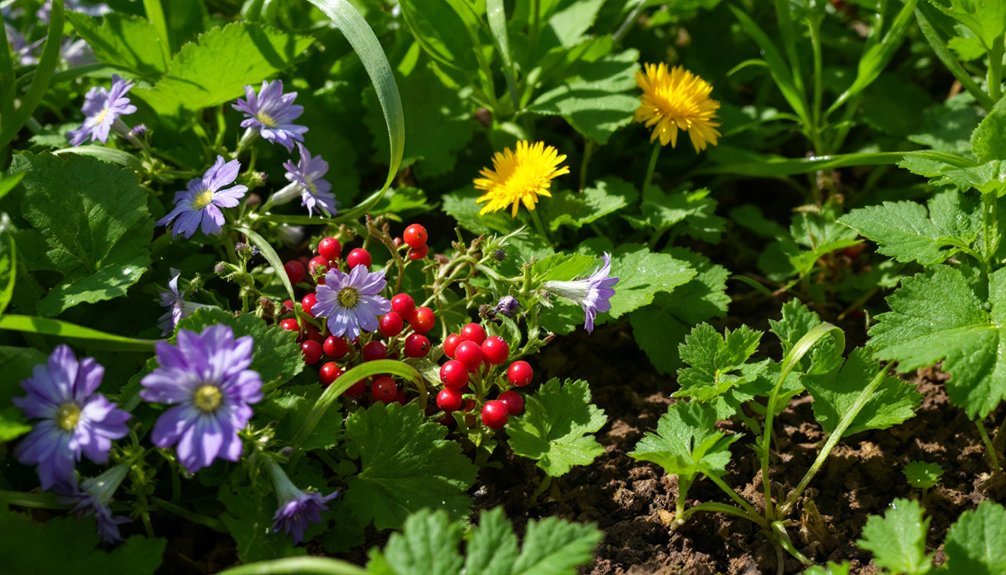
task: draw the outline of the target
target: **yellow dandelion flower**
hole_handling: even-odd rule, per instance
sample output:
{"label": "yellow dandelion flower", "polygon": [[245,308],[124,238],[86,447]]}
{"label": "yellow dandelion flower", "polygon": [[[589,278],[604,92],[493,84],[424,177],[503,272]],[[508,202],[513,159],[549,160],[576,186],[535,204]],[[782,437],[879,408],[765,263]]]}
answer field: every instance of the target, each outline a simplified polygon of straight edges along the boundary
{"label": "yellow dandelion flower", "polygon": [[659,138],[662,147],[669,143],[675,148],[679,130],[686,131],[696,151],[703,151],[708,144],[716,145],[720,134],[715,128],[720,125],[716,120],[715,115],[720,106],[719,102],[709,97],[713,87],[700,77],[679,66],[669,70],[666,64],[656,64],[645,64],[644,70],[636,73],[637,85],[643,90],[640,107],[635,112],[635,120],[652,129],[651,142]]}
{"label": "yellow dandelion flower", "polygon": [[516,217],[519,207],[522,203],[530,211],[534,210],[539,196],[551,197],[550,188],[551,180],[561,175],[570,173],[568,167],[559,165],[567,159],[552,146],[547,146],[542,142],[531,143],[519,140],[513,152],[509,147],[493,155],[493,169],[483,168],[480,172],[482,177],[474,180],[475,188],[485,193],[476,200],[479,203],[488,202],[480,209],[480,214],[495,212],[511,207],[512,217]]}

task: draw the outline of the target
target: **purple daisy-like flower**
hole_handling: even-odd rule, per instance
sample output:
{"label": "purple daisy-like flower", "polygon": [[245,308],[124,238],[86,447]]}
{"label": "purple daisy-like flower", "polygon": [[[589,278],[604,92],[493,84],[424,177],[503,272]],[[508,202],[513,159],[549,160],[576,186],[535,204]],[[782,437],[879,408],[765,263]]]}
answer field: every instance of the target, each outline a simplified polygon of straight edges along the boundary
{"label": "purple daisy-like flower", "polygon": [[[319,156],[312,156],[303,144],[297,143],[300,155],[297,165],[288,160],[283,165],[286,170],[285,177],[290,182],[294,191],[300,193],[303,205],[308,209],[309,216],[313,215],[313,210],[316,206],[329,215],[334,215],[336,211],[336,202],[335,197],[331,190],[331,184],[323,178],[329,169],[329,164]],[[283,194],[282,190],[277,195]]]}
{"label": "purple daisy-like flower", "polygon": [[35,366],[31,377],[20,383],[28,396],[13,399],[13,403],[23,411],[26,418],[39,420],[32,431],[18,446],[15,452],[20,462],[27,465],[36,465],[42,488],[48,489],[57,484],[74,480],[74,468],[82,453],[97,464],[107,462],[112,440],[122,438],[129,432],[126,423],[131,415],[96,392],[103,378],[104,368],[92,358],[85,358],[79,361],[67,345],[59,345],[54,350],[46,363]]}
{"label": "purple daisy-like flower", "polygon": [[134,113],[137,109],[126,95],[133,86],[132,82],[125,81],[117,75],[113,75],[111,87],[107,89],[103,87],[93,87],[87,92],[82,110],[85,115],[85,120],[80,129],[69,131],[70,143],[75,146],[79,146],[89,139],[93,141],[107,142],[111,130],[115,128],[122,133],[128,133],[128,128],[118,119],[122,116]]}
{"label": "purple daisy-like flower", "polygon": [[175,445],[180,463],[191,473],[212,464],[216,458],[237,462],[244,448],[237,433],[246,426],[253,413],[250,405],[262,400],[260,375],[251,369],[253,340],[249,335],[236,340],[229,326],[217,325],[208,327],[198,334],[184,329],[177,333],[177,346],[160,341],[155,348],[159,367],[143,378],[141,396],[145,401],[173,406],[159,417],[152,432],[152,441],[157,447],[166,448]]}
{"label": "purple daisy-like flower", "polygon": [[172,228],[173,236],[181,235],[189,239],[200,227],[204,234],[215,234],[219,232],[225,220],[220,208],[231,208],[236,206],[246,193],[248,188],[243,185],[236,185],[226,188],[235,181],[240,171],[240,164],[237,159],[226,163],[222,156],[218,156],[213,166],[206,171],[202,178],[194,178],[188,182],[187,190],[176,192],[174,199],[175,208],[156,223],[164,226],[174,221]]}
{"label": "purple daisy-like flower", "polygon": [[387,283],[383,272],[370,272],[365,265],[357,265],[348,274],[336,269],[329,270],[325,276],[325,284],[316,288],[316,303],[312,310],[315,315],[326,318],[328,328],[332,335],[345,337],[352,340],[359,336],[362,331],[371,332],[375,331],[379,325],[378,317],[390,311],[391,305],[389,300],[380,295]]}
{"label": "purple daisy-like flower", "polygon": [[62,495],[59,500],[63,503],[75,505],[71,510],[80,517],[92,516],[96,519],[98,533],[101,539],[107,543],[114,543],[122,540],[119,530],[119,525],[130,522],[129,518],[124,516],[113,516],[109,505],[115,492],[128,474],[129,466],[121,463],[109,469],[97,477],[86,479],[80,487],[75,482],[60,484],[55,490]]}
{"label": "purple daisy-like flower", "polygon": [[279,504],[274,517],[273,529],[277,532],[281,531],[291,536],[294,542],[298,544],[303,542],[305,533],[310,523],[322,523],[321,513],[329,510],[326,503],[339,495],[337,491],[325,496],[318,492],[306,492],[297,488],[291,481],[279,465],[270,459],[269,464],[276,494]]}
{"label": "purple daisy-like flower", "polygon": [[260,134],[262,138],[270,142],[279,144],[292,151],[294,142],[303,141],[303,135],[309,128],[291,123],[303,114],[303,107],[292,103],[298,97],[296,92],[284,94],[282,80],[277,80],[272,82],[264,81],[257,95],[252,86],[245,86],[246,100],[238,99],[233,108],[247,115],[240,125],[252,132]]}
{"label": "purple daisy-like flower", "polygon": [[175,269],[171,269],[172,276],[168,283],[168,290],[160,293],[160,305],[169,309],[158,319],[158,325],[162,330],[162,335],[168,335],[173,333],[179,321],[203,307],[212,307],[205,304],[185,301],[178,287],[180,272]]}
{"label": "purple daisy-like flower", "polygon": [[585,328],[588,332],[592,332],[597,312],[606,312],[610,310],[610,299],[615,293],[613,287],[620,279],[616,277],[610,277],[610,254],[606,253],[603,256],[603,265],[586,278],[570,281],[546,281],[542,288],[551,293],[569,299],[581,306],[585,314]]}

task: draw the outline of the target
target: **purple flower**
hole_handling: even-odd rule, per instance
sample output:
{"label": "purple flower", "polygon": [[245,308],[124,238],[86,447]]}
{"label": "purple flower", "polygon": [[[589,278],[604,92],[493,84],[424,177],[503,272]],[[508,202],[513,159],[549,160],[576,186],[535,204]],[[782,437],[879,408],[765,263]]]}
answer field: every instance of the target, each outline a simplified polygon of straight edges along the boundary
{"label": "purple flower", "polygon": [[162,330],[162,335],[168,335],[173,333],[179,321],[203,307],[213,307],[202,304],[184,301],[178,287],[180,275],[179,270],[171,269],[173,275],[168,284],[168,291],[160,292],[160,305],[169,309],[157,321]]}
{"label": "purple flower", "polygon": [[314,314],[327,319],[328,328],[332,335],[345,337],[351,340],[355,339],[362,331],[373,332],[379,327],[378,317],[390,311],[390,301],[380,295],[387,284],[383,272],[370,272],[365,265],[357,265],[348,274],[336,269],[329,270],[325,276],[325,284],[317,286],[316,293],[317,300],[313,310]]}
{"label": "purple flower", "polygon": [[23,34],[5,22],[4,25],[9,44],[15,60],[20,66],[29,66],[37,63],[38,59],[34,52],[37,47],[41,45],[44,39],[29,43]]}
{"label": "purple flower", "polygon": [[[332,215],[336,213],[336,203],[334,195],[331,191],[331,184],[322,178],[329,170],[329,164],[319,156],[312,157],[307,149],[302,144],[298,143],[300,157],[297,165],[288,160],[283,165],[287,171],[285,175],[295,191],[300,193],[303,205],[308,209],[309,216],[313,215],[313,210],[316,206],[326,213]],[[281,190],[277,195],[282,194]]]}
{"label": "purple flower", "polygon": [[63,495],[59,498],[62,503],[74,505],[72,511],[80,517],[92,516],[96,519],[98,533],[102,540],[109,544],[123,540],[119,531],[119,525],[130,522],[129,518],[124,516],[113,516],[109,505],[114,494],[127,475],[129,470],[128,465],[120,464],[109,469],[99,476],[85,480],[81,488],[75,482],[60,484],[55,490]]}
{"label": "purple flower", "polygon": [[97,464],[107,462],[112,440],[122,438],[129,432],[126,423],[131,415],[96,392],[104,375],[104,368],[92,358],[85,358],[79,361],[67,345],[59,345],[53,351],[46,364],[35,365],[32,377],[21,382],[22,388],[29,394],[25,397],[13,398],[13,403],[20,408],[28,419],[39,419],[31,433],[19,444],[15,452],[20,462],[27,465],[36,465],[42,488],[47,489],[58,483],[73,481],[75,463],[80,461],[82,453]]}
{"label": "purple flower", "polygon": [[110,132],[114,127],[123,133],[128,133],[128,128],[118,119],[122,116],[134,113],[137,109],[126,95],[133,86],[133,82],[128,82],[113,74],[111,87],[107,89],[103,87],[93,87],[87,92],[82,110],[86,117],[80,129],[69,131],[70,143],[75,146],[79,146],[89,139],[93,141],[107,142]]}
{"label": "purple flower", "polygon": [[339,492],[333,492],[326,496],[322,496],[319,492],[306,492],[299,489],[292,483],[279,465],[270,459],[269,463],[276,494],[279,504],[274,517],[273,529],[290,535],[295,543],[303,542],[305,533],[310,523],[322,523],[321,513],[328,511],[327,502],[338,496]]}
{"label": "purple flower", "polygon": [[278,80],[272,82],[264,81],[257,96],[251,86],[245,86],[246,100],[238,99],[233,108],[247,115],[240,125],[252,132],[257,132],[267,141],[280,144],[292,152],[294,141],[303,141],[303,134],[309,130],[305,127],[293,124],[293,120],[297,119],[303,112],[303,107],[292,103],[297,97],[296,91],[284,95],[282,81]]}
{"label": "purple flower", "polygon": [[176,444],[179,461],[190,473],[212,464],[217,457],[231,461],[238,461],[244,448],[237,433],[246,426],[253,413],[250,405],[262,400],[260,375],[251,369],[253,340],[249,335],[236,340],[229,326],[218,325],[208,327],[199,334],[183,329],[177,333],[177,347],[162,341],[155,346],[159,367],[141,379],[141,398],[149,402],[168,404],[173,406],[159,417],[152,432],[152,443],[162,449]]}
{"label": "purple flower", "polygon": [[581,306],[585,314],[585,328],[588,332],[592,332],[597,312],[606,312],[610,310],[610,299],[615,293],[613,287],[620,279],[616,277],[610,277],[610,254],[606,253],[603,256],[603,265],[586,278],[572,281],[548,281],[544,283],[543,288],[550,293],[569,299]]}
{"label": "purple flower", "polygon": [[220,208],[231,208],[236,206],[247,191],[247,186],[237,185],[222,189],[235,181],[241,168],[238,159],[226,163],[223,157],[218,155],[216,162],[202,177],[190,180],[185,191],[175,192],[175,208],[156,223],[164,226],[177,218],[172,227],[173,234],[191,237],[200,227],[205,235],[219,233],[225,220]]}
{"label": "purple flower", "polygon": [[[108,4],[100,3],[87,4],[78,0],[65,0],[64,5],[64,10],[79,12],[93,17],[102,16],[112,11]],[[51,16],[51,0],[46,0],[36,13],[38,19],[47,25]]]}
{"label": "purple flower", "polygon": [[95,63],[96,61],[93,51],[84,39],[66,39],[61,44],[61,55],[64,61],[71,67],[77,67]]}
{"label": "purple flower", "polygon": [[495,307],[495,313],[503,315],[507,317],[512,317],[520,309],[520,303],[515,297],[508,295],[501,297],[500,299]]}

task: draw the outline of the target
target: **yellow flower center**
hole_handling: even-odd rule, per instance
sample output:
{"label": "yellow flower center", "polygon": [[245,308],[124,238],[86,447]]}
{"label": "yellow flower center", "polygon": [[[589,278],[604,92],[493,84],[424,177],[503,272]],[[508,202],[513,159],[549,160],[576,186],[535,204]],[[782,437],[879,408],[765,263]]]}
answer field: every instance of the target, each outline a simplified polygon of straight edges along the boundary
{"label": "yellow flower center", "polygon": [[196,389],[193,398],[193,402],[196,407],[205,413],[211,413],[217,410],[220,406],[222,402],[222,394],[220,390],[216,385],[209,384],[205,384]]}
{"label": "yellow flower center", "polygon": [[70,402],[62,405],[58,408],[55,418],[55,422],[60,429],[67,431],[71,431],[75,429],[80,419],[81,409],[77,404]]}
{"label": "yellow flower center", "polygon": [[192,201],[192,208],[198,210],[202,209],[211,203],[214,193],[212,190],[205,190],[195,195]]}
{"label": "yellow flower center", "polygon": [[559,154],[553,146],[547,146],[542,142],[530,143],[526,141],[520,141],[513,152],[508,147],[501,153],[496,153],[493,158],[493,169],[484,169],[480,172],[483,177],[474,180],[474,187],[485,192],[476,201],[487,204],[481,209],[480,214],[490,213],[510,207],[514,218],[521,203],[530,211],[535,209],[539,196],[551,197],[550,188],[551,180],[569,172],[568,167],[561,165],[567,156]]}
{"label": "yellow flower center", "polygon": [[339,303],[343,308],[350,309],[354,308],[357,304],[359,300],[359,294],[357,290],[350,287],[346,287],[339,291],[337,298]]}
{"label": "yellow flower center", "polygon": [[272,128],[278,125],[274,118],[265,113],[260,111],[256,116],[260,123],[267,127]]}
{"label": "yellow flower center", "polygon": [[93,121],[94,125],[100,125],[108,114],[111,108],[106,107],[102,109],[99,113],[95,115]]}

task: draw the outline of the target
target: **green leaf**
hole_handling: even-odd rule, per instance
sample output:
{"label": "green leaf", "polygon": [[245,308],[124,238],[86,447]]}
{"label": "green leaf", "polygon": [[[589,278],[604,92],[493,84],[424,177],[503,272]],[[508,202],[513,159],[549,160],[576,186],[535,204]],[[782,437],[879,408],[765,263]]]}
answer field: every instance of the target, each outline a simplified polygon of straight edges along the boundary
{"label": "green leaf", "polygon": [[[853,351],[837,374],[814,374],[805,376],[802,381],[814,399],[813,408],[816,420],[827,433],[833,433],[844,416],[852,410],[866,387],[881,368],[863,347]],[[842,435],[846,437],[863,431],[887,428],[901,423],[912,417],[921,401],[921,394],[911,385],[894,376],[885,376],[879,387],[871,395]]]}
{"label": "green leaf", "polygon": [[691,398],[698,402],[713,404],[717,419],[726,419],[733,416],[742,403],[753,398],[757,393],[744,387],[763,378],[768,363],[748,364],[748,360],[757,350],[763,333],[743,325],[733,331],[725,329],[722,337],[710,324],[701,324],[694,327],[679,347],[680,360],[689,367],[678,369],[678,382],[681,388],[672,396]]}
{"label": "green leaf", "polygon": [[0,212],[0,317],[4,313],[12,297],[15,285],[17,265],[17,255],[12,226],[6,213]]}
{"label": "green leaf", "polygon": [[814,566],[804,571],[803,575],[850,575],[850,571],[851,567],[848,561],[845,561],[840,564],[829,561],[825,566]]}
{"label": "green leaf", "polygon": [[27,433],[32,430],[32,426],[27,423],[20,410],[12,406],[0,408],[0,443],[7,442]]}
{"label": "green leaf", "polygon": [[15,158],[14,169],[26,172],[23,184],[26,193],[21,203],[23,216],[45,237],[48,263],[63,275],[63,280],[39,302],[38,311],[43,315],[52,316],[81,303],[91,303],[120,297],[142,276],[150,262],[149,247],[154,225],[146,205],[147,195],[134,174],[92,158],[21,153]]}
{"label": "green leaf", "polygon": [[400,528],[409,514],[425,507],[444,509],[453,517],[460,517],[467,513],[470,501],[466,491],[474,481],[478,469],[462,454],[459,443],[445,439],[448,429],[434,421],[426,420],[415,402],[406,406],[378,404],[351,413],[346,424],[346,449],[350,457],[361,459],[361,471],[357,476],[349,478],[344,500],[358,520],[372,522],[378,530]]}
{"label": "green leaf", "polygon": [[951,190],[939,194],[928,202],[928,209],[917,202],[886,202],[881,205],[854,210],[840,219],[840,222],[854,229],[861,235],[878,243],[878,252],[903,263],[917,262],[925,266],[938,264],[955,255],[962,249],[967,249],[977,240],[982,228],[981,204],[976,197]]}
{"label": "green leaf", "polygon": [[598,181],[594,186],[586,188],[582,192],[564,191],[553,194],[552,198],[542,204],[543,219],[553,233],[565,225],[575,230],[595,222],[610,214],[622,209],[628,205],[627,199],[637,195],[631,184],[616,178],[609,178]]}
{"label": "green leaf", "polygon": [[858,542],[860,547],[873,553],[875,565],[893,573],[908,575],[925,575],[932,569],[931,557],[926,555],[925,548],[926,533],[929,525],[929,519],[923,517],[923,510],[918,502],[905,499],[896,499],[883,517],[871,515],[863,529],[862,538]]}
{"label": "green leaf", "polygon": [[637,444],[629,456],[639,461],[648,461],[661,466],[666,473],[675,474],[690,482],[699,473],[718,476],[723,474],[731,456],[730,445],[742,436],[738,435],[728,436],[714,427],[717,421],[714,409],[710,406],[701,403],[680,401],[670,405],[667,412],[659,419],[656,433],[648,432]]}
{"label": "green leaf", "polygon": [[482,205],[475,203],[480,194],[472,189],[468,188],[445,194],[442,198],[444,212],[456,220],[459,226],[475,234],[506,234],[519,227],[519,223],[504,212],[491,213],[483,215],[478,214]]}
{"label": "green leaf", "polygon": [[939,464],[935,463],[916,461],[912,461],[905,465],[903,472],[908,482],[913,488],[920,489],[928,489],[933,487],[938,484],[945,470]]}
{"label": "green leaf", "polygon": [[990,50],[997,40],[1001,40],[1006,30],[1006,4],[996,0],[950,0],[950,8],[936,2],[932,4],[966,27],[980,39],[986,50]]}
{"label": "green leaf", "polygon": [[517,455],[538,461],[536,465],[552,477],[558,477],[568,473],[573,466],[589,464],[605,450],[593,435],[608,421],[602,410],[590,403],[591,395],[588,382],[581,380],[561,382],[554,377],[526,399],[525,413],[519,417],[511,418],[506,427],[510,446]]}
{"label": "green leaf", "polygon": [[542,93],[525,111],[537,114],[563,116],[579,134],[604,145],[615,131],[631,122],[635,110],[639,104],[638,95],[628,92],[635,87],[635,74],[639,67],[637,62],[640,54],[635,50],[627,50],[619,54],[607,56],[592,62],[582,62],[578,64],[572,77],[566,78],[562,85]]}
{"label": "green leaf", "polygon": [[472,9],[463,2],[448,0],[403,0],[400,4],[403,18],[413,36],[426,53],[439,63],[455,70],[470,73],[480,68],[476,51],[481,49],[481,45],[477,42],[479,26],[477,18]]}
{"label": "green leaf", "polygon": [[644,193],[641,208],[643,219],[627,217],[634,227],[660,234],[682,223],[681,228],[673,231],[704,241],[712,243],[718,242],[726,222],[721,218],[715,215],[716,201],[709,197],[710,191],[706,188],[666,193],[655,186],[648,186]]}
{"label": "green leaf", "polygon": [[68,565],[72,565],[74,574],[87,575],[106,575],[110,573],[126,573],[138,575],[152,575],[160,564],[166,543],[165,539],[149,539],[139,536],[130,537],[123,543],[107,551],[100,545],[93,518],[78,520],[68,517],[56,517],[43,522],[32,521],[29,517],[8,511],[5,507],[0,508],[0,531],[5,535],[0,540],[0,554],[3,558],[3,570],[7,573],[29,573],[41,575],[57,575],[65,573]]}
{"label": "green leaf", "polygon": [[[405,575],[421,573],[431,575],[455,575],[461,572],[464,561],[458,550],[462,537],[462,530],[459,524],[450,520],[447,513],[443,511],[421,510],[406,519],[401,533],[392,534],[383,552],[383,558],[387,571],[379,570],[392,574]],[[373,572],[368,564],[368,571]]]}
{"label": "green leaf", "polygon": [[898,361],[897,369],[903,373],[942,362],[942,370],[952,375],[947,384],[948,395],[954,404],[965,409],[970,418],[984,417],[997,407],[1006,396],[1006,340],[1002,326],[1006,318],[1006,269],[999,270],[990,276],[988,290],[988,311],[984,299],[977,295],[977,287],[957,268],[942,265],[931,271],[903,280],[900,288],[887,298],[891,311],[878,316],[870,331],[870,344],[879,360]]}
{"label": "green leaf", "polygon": [[531,269],[536,280],[541,282],[550,281],[569,281],[590,274],[598,265],[598,260],[591,256],[580,254],[558,253],[535,261]]}
{"label": "green leaf", "polygon": [[159,115],[169,118],[177,118],[186,112],[195,112],[202,109],[227,103],[244,94],[244,86],[257,84],[286,68],[313,43],[313,38],[290,34],[267,27],[244,23],[232,23],[220,28],[215,28],[201,35],[195,43],[186,44],[171,61],[164,77],[151,87],[136,87],[131,92],[145,102]]}
{"label": "green leaf", "polygon": [[250,368],[260,373],[264,387],[271,388],[287,382],[303,370],[304,362],[300,347],[296,342],[296,335],[273,325],[268,325],[261,319],[250,314],[235,315],[216,307],[208,307],[199,309],[179,322],[178,329],[184,329],[198,333],[212,325],[226,325],[232,328],[235,338],[251,336],[255,342],[253,360]]}
{"label": "green leaf", "polygon": [[111,349],[127,351],[138,351],[147,352],[152,351],[156,342],[152,340],[137,339],[119,336],[61,321],[48,318],[9,314],[0,316],[0,330],[7,330],[56,336],[62,338],[80,339],[95,342],[101,342]]}
{"label": "green leaf", "polygon": [[687,263],[669,254],[651,252],[647,247],[636,244],[622,244],[612,253],[612,266],[611,275],[620,279],[614,287],[616,293],[610,300],[611,305],[610,316],[616,318],[650,304],[658,293],[670,293],[695,278],[697,272]]}
{"label": "green leaf", "polygon": [[944,544],[944,548],[950,573],[974,575],[996,575],[1006,572],[1006,556],[1003,552],[1003,543],[1006,539],[1006,508],[987,500],[981,503],[976,510],[964,512],[949,530]]}
{"label": "green leaf", "polygon": [[586,566],[592,560],[595,549],[602,539],[602,533],[594,525],[573,523],[554,517],[548,517],[542,520],[532,520],[528,523],[521,552],[514,564],[511,573],[515,575],[571,575],[580,571],[576,568]]}
{"label": "green leaf", "polygon": [[478,525],[470,537],[467,549],[467,555],[464,567],[464,573],[475,575],[511,575],[513,565],[518,556],[518,541],[513,532],[513,527],[501,508],[480,512]]}
{"label": "green leaf", "polygon": [[559,43],[563,47],[570,48],[580,43],[584,38],[586,33],[594,23],[605,0],[580,0],[575,2],[570,2],[563,8],[550,17],[548,21],[548,27],[554,34]]}
{"label": "green leaf", "polygon": [[[997,160],[1006,160],[1006,99],[1001,99],[990,112],[981,122],[972,134],[971,141],[972,151],[981,163]],[[1006,10],[1006,3],[999,2],[1003,6]],[[1002,17],[1006,20],[1006,11]]]}
{"label": "green leaf", "polygon": [[99,61],[129,72],[149,81],[154,81],[167,72],[168,66],[163,45],[156,29],[145,19],[130,15],[113,12],[101,18],[93,18],[78,12],[67,12],[67,19],[72,23],[75,30],[90,46]]}
{"label": "green leaf", "polygon": [[[790,354],[797,342],[812,329],[823,323],[818,315],[812,311],[801,301],[794,299],[784,304],[781,311],[781,318],[777,320],[769,320],[770,328],[780,341],[784,357]],[[834,339],[826,338],[815,345],[809,356],[805,356],[797,367],[798,371],[811,374],[822,373],[831,373],[839,368],[843,360],[842,355],[845,349],[839,349]]]}

